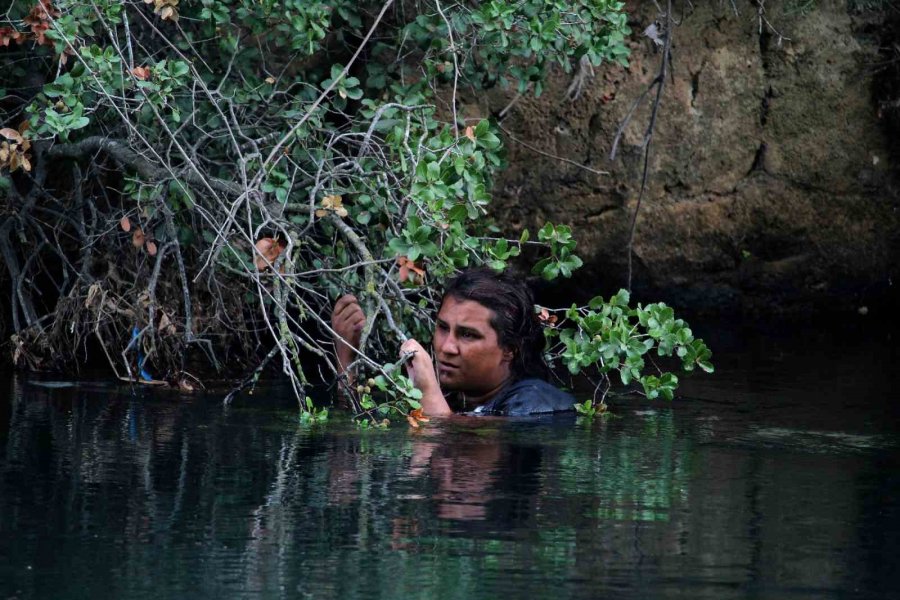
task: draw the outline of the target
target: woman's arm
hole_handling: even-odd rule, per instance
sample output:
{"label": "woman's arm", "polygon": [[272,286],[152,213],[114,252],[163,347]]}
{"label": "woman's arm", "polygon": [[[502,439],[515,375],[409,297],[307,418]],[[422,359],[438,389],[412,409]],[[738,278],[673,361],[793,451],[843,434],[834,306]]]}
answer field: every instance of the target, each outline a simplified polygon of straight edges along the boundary
{"label": "woman's arm", "polygon": [[418,389],[422,391],[423,395],[421,402],[423,411],[427,416],[443,416],[453,414],[441,391],[430,355],[420,343],[412,338],[402,343],[400,351],[402,356],[413,351],[413,356],[406,364],[407,375]]}

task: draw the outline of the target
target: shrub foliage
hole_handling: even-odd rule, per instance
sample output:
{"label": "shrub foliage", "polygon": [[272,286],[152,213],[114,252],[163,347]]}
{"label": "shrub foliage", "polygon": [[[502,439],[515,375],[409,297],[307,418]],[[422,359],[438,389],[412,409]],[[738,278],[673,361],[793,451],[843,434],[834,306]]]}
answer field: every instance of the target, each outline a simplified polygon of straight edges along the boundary
{"label": "shrub foliage", "polygon": [[[27,368],[74,368],[89,349],[101,352],[118,376],[167,378],[187,385],[196,358],[229,375],[276,360],[290,378],[305,414],[313,410],[305,398],[310,379],[334,370],[328,318],[331,304],[340,293],[356,292],[368,315],[357,367],[372,380],[351,395],[356,412],[375,422],[393,410],[405,414],[418,408],[417,392],[389,360],[406,335],[428,340],[439,282],[461,268],[480,263],[500,270],[529,243],[547,249],[534,271],[547,279],[569,276],[580,264],[569,228],[547,224],[532,242],[527,234],[508,240],[487,218],[492,176],[504,165],[503,143],[490,119],[462,117],[457,107],[458,94],[502,85],[539,95],[550,67],[572,71],[627,60],[627,21],[622,2],[611,0],[536,0],[454,3],[441,1],[179,0],[15,0],[0,24],[0,136],[0,187],[5,195],[0,247],[8,276],[15,362]],[[681,357],[684,368],[709,368],[707,348],[663,304],[631,309],[623,293],[560,312],[571,328],[540,307],[536,316],[547,320],[548,356],[577,374],[594,368],[604,393],[615,370],[624,384],[639,380],[648,395],[671,398],[677,379],[671,374],[645,375],[643,356],[651,349]]]}

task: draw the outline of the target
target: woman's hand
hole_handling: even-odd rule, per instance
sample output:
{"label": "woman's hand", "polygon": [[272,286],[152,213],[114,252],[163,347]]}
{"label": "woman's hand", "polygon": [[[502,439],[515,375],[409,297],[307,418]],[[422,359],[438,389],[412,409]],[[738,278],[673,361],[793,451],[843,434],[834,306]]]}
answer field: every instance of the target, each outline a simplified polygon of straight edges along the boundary
{"label": "woman's hand", "polygon": [[356,297],[352,295],[343,295],[335,304],[332,315],[331,324],[335,334],[334,341],[340,372],[346,372],[347,368],[354,360],[355,352],[359,346],[362,331],[366,321],[366,317]]}
{"label": "woman's hand", "polygon": [[405,365],[407,375],[412,381],[416,388],[422,391],[423,395],[421,402],[424,414],[431,416],[439,416],[453,414],[441,391],[432,360],[427,350],[415,339],[409,339],[402,344],[400,350],[401,358],[410,352],[414,353],[412,357]]}

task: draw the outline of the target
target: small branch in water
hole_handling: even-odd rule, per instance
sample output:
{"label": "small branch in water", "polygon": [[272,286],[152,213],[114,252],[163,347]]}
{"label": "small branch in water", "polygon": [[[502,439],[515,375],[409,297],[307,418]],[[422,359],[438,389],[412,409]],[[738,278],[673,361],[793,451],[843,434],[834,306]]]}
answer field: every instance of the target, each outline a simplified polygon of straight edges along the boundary
{"label": "small branch in water", "polygon": [[222,402],[223,406],[228,406],[236,395],[245,389],[251,384],[255,385],[258,380],[260,375],[265,368],[274,356],[278,353],[279,349],[278,345],[275,345],[251,373],[226,395]]}

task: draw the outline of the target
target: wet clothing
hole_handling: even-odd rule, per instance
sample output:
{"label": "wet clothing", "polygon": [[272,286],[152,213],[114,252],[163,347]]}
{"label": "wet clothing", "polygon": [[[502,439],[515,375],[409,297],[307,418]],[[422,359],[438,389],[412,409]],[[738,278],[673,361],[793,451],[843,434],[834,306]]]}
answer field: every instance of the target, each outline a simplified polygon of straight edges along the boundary
{"label": "wet clothing", "polygon": [[534,378],[528,378],[509,383],[487,402],[473,410],[471,414],[482,415],[523,416],[549,413],[573,411],[576,400],[573,396],[560,390],[553,385],[543,380]]}

